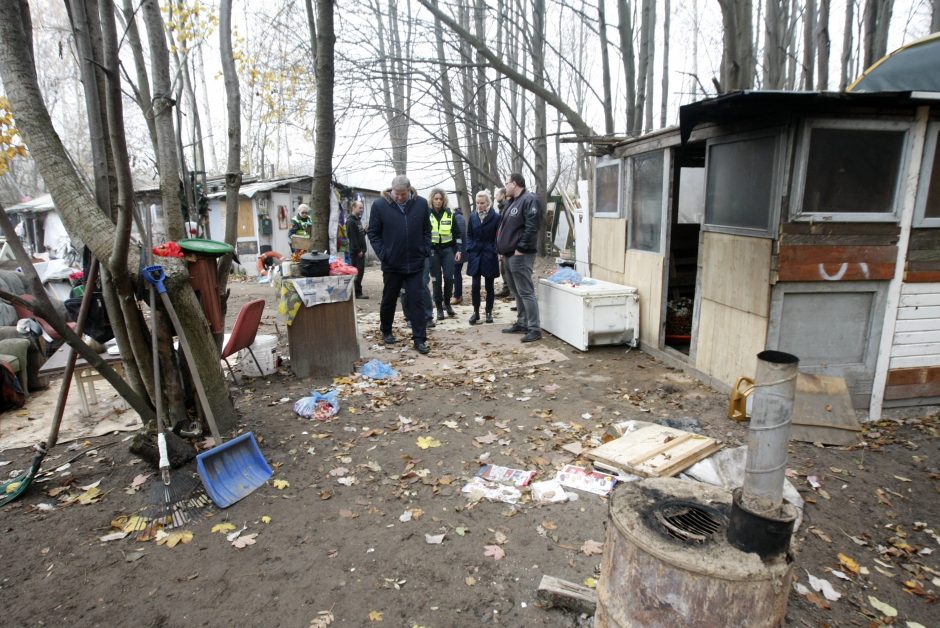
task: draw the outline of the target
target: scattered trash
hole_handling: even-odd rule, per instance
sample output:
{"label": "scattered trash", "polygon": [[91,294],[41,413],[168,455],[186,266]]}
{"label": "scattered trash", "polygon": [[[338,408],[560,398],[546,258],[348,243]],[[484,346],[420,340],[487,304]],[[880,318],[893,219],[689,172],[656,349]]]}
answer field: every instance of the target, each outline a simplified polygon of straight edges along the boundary
{"label": "scattered trash", "polygon": [[522,494],[520,490],[512,486],[484,480],[482,478],[475,476],[466,484],[462,487],[461,492],[469,494],[470,498],[475,501],[483,499],[511,504],[517,503],[521,498]]}
{"label": "scattered trash", "polygon": [[556,479],[549,480],[531,483],[531,496],[534,501],[540,503],[560,503],[568,501],[568,496],[560,482]]}
{"label": "scattered trash", "polygon": [[575,286],[581,285],[583,277],[573,269],[569,268],[559,268],[557,271],[547,278],[548,281],[558,284],[569,284]]}
{"label": "scattered trash", "polygon": [[690,432],[648,422],[634,421],[627,429],[627,433],[585,453],[587,457],[603,465],[605,469],[617,470],[644,477],[670,477],[675,475],[700,460],[709,456],[721,448],[721,443],[715,439]]}
{"label": "scattered trash", "polygon": [[484,548],[484,556],[491,557],[497,560],[501,560],[505,555],[505,551],[498,545],[485,545]]}
{"label": "scattered trash", "polygon": [[491,464],[487,464],[480,469],[476,475],[485,480],[507,484],[520,488],[528,485],[532,478],[536,475],[536,471],[528,471],[495,465]]}
{"label": "scattered trash", "polygon": [[425,539],[427,544],[442,544],[446,533],[442,533],[437,535],[425,534]]}
{"label": "scattered trash", "polygon": [[326,421],[330,419],[340,411],[339,389],[332,389],[325,393],[321,393],[317,391],[313,391],[311,396],[299,399],[294,405],[293,409],[296,414],[304,418],[312,418],[322,421]]}
{"label": "scattered trash", "polygon": [[359,372],[363,377],[378,380],[392,378],[398,378],[399,374],[389,363],[383,362],[377,359],[373,359],[360,367]]}
{"label": "scattered trash", "polygon": [[828,581],[818,578],[807,572],[809,582],[812,589],[823,594],[824,598],[830,601],[836,601],[842,597],[842,594],[836,591]]}
{"label": "scattered trash", "polygon": [[582,467],[578,467],[570,464],[565,466],[562,470],[557,473],[556,480],[563,486],[582,490],[605,497],[613,488],[617,480],[614,476],[594,471],[589,471]]}

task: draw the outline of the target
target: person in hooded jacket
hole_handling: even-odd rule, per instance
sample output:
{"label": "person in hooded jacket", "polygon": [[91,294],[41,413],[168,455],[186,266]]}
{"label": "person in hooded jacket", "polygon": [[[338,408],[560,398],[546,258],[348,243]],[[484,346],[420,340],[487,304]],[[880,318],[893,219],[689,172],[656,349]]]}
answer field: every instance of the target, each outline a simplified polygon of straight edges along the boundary
{"label": "person in hooded jacket", "polygon": [[485,281],[486,295],[485,322],[493,323],[493,310],[495,298],[495,278],[499,275],[500,267],[496,246],[496,237],[500,219],[499,213],[493,208],[489,192],[484,190],[476,194],[476,207],[469,219],[466,242],[467,260],[467,273],[472,279],[471,294],[474,311],[469,320],[470,325],[475,325],[480,319],[481,289],[481,278]]}
{"label": "person in hooded jacket", "polygon": [[420,294],[423,289],[421,282],[431,247],[431,233],[430,212],[427,201],[418,195],[406,175],[398,175],[393,178],[391,186],[372,204],[368,229],[369,240],[380,262],[383,275],[383,292],[380,307],[380,327],[385,344],[392,344],[397,341],[391,331],[400,290],[404,287],[408,297],[403,300],[403,307],[412,325],[412,339],[416,350],[424,355],[428,353],[426,320],[421,299],[411,297]]}
{"label": "person in hooded jacket", "polygon": [[533,279],[534,264],[537,251],[537,236],[541,215],[538,198],[525,188],[525,181],[521,173],[512,173],[505,184],[507,196],[511,199],[502,216],[497,235],[497,249],[499,254],[504,257],[510,289],[516,296],[517,320],[511,327],[503,329],[503,333],[523,333],[522,342],[533,342],[542,338],[538,306]]}

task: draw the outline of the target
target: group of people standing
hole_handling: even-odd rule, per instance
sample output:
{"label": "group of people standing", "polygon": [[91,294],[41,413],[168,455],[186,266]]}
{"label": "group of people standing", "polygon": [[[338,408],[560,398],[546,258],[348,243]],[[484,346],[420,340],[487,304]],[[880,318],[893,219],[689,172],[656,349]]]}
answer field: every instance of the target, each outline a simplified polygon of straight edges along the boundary
{"label": "group of people standing", "polygon": [[[419,353],[428,354],[427,327],[436,325],[428,285],[430,279],[433,286],[433,301],[439,320],[457,315],[452,306],[462,300],[461,266],[466,265],[466,274],[470,276],[473,311],[468,323],[492,323],[495,298],[495,279],[505,267],[504,282],[516,299],[517,321],[502,332],[522,334],[522,343],[541,339],[538,305],[532,276],[541,214],[537,197],[526,189],[523,175],[514,172],[496,196],[505,203],[498,212],[488,191],[477,192],[475,207],[465,222],[462,213],[448,208],[446,193],[438,187],[431,191],[430,202],[418,195],[406,175],[397,175],[390,186],[372,205],[368,229],[368,238],[381,263],[384,284],[380,312],[380,328],[386,345],[398,342],[391,330],[399,297],[406,319],[411,322],[413,346]],[[486,286],[484,318],[480,316],[481,289]],[[357,278],[356,293],[361,296],[361,271]],[[352,257],[353,230],[347,227]]]}

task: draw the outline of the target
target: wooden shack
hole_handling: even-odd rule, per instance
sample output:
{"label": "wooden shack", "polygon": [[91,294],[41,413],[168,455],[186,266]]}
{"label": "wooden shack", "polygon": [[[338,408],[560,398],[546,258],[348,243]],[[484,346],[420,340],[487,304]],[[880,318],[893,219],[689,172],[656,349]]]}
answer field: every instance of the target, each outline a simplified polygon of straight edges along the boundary
{"label": "wooden shack", "polygon": [[697,102],[680,109],[680,126],[611,145],[609,138],[596,147],[607,154],[596,161],[592,195],[591,271],[594,277],[639,288],[641,312],[642,349],[693,372],[715,388],[728,390],[740,375],[754,376],[757,353],[768,348],[797,354],[806,373],[845,376],[856,408],[877,419],[885,406],[933,404],[940,402],[940,158],[935,159],[940,131],[940,100],[932,93],[829,93],[739,92]]}

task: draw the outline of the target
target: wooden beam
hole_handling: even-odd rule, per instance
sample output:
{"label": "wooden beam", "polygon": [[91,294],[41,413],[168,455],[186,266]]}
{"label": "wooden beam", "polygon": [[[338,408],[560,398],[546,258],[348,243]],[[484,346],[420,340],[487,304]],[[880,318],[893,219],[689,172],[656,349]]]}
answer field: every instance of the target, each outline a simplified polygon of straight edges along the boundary
{"label": "wooden beam", "polygon": [[593,589],[548,575],[543,575],[537,591],[537,598],[550,607],[562,608],[592,616],[595,612],[597,601],[597,594]]}

